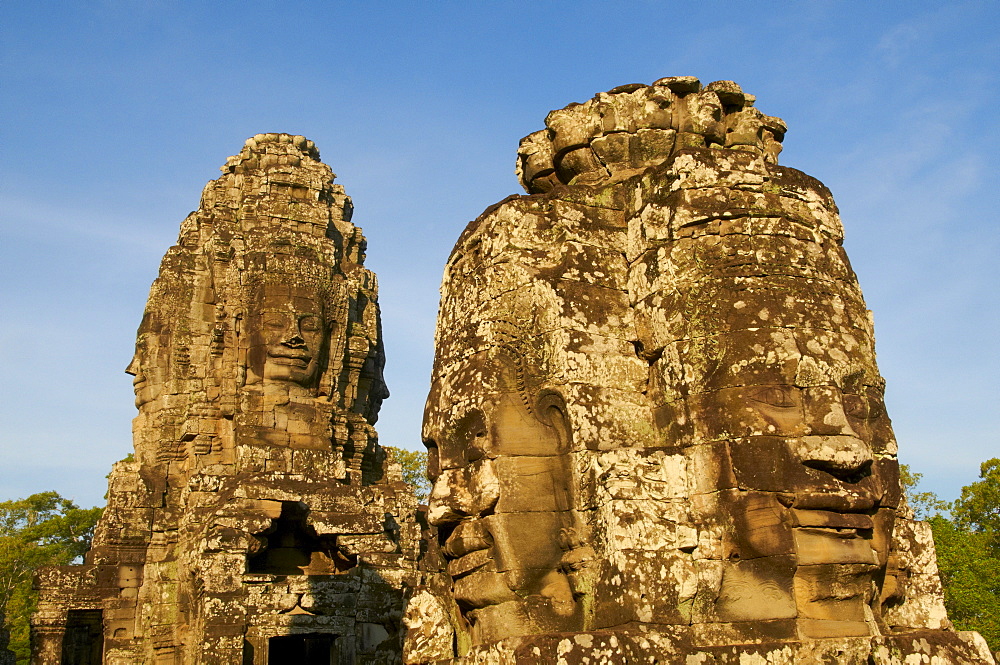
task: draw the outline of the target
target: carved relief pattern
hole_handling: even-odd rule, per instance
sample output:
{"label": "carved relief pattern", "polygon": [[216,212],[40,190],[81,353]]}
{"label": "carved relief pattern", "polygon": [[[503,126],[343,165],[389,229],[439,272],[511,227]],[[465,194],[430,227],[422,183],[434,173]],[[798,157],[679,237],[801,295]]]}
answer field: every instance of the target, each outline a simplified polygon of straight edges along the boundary
{"label": "carved relief pattern", "polygon": [[108,505],[84,564],[40,571],[41,602],[33,624],[37,665],[98,658],[109,664],[444,663],[750,662],[941,663],[992,662],[979,635],[955,632],[946,618],[928,526],[912,520],[900,490],[896,442],[885,409],[871,318],[844,250],[840,217],[829,191],[814,178],[776,163],[787,128],[734,83],[672,76],[648,85],[626,85],[549,114],[544,129],[521,140],[516,173],[528,194],[503,200],[467,226],[446,265],[435,341],[436,352],[423,426],[433,486],[426,509],[420,509],[373,429],[385,390],[377,279],[364,265],[366,240],[351,222],[352,204],[310,140],[284,134],[257,134],[223,166],[163,259],[138,331],[130,372],[136,379],[135,459],[118,462],[109,477]]}
{"label": "carved relief pattern", "polygon": [[375,275],[363,266],[366,240],[351,222],[352,204],[310,140],[284,134],[256,135],[222,167],[222,177],[206,185],[199,208],[183,222],[177,244],[169,249],[151,289],[131,365],[139,413],[134,421],[135,460],[117,463],[109,479],[108,508],[99,524],[86,566],[44,570],[40,579],[42,598],[34,629],[44,644],[35,661],[55,664],[76,609],[103,612],[104,663],[274,663],[308,654],[338,662],[391,662],[399,660],[403,583],[413,573],[418,535],[414,498],[378,444],[374,426],[382,400],[387,397]]}
{"label": "carved relief pattern", "polygon": [[729,80],[703,86],[692,77],[672,77],[647,85],[627,85],[548,114],[546,128],[521,140],[517,171],[529,196],[509,197],[466,227],[445,269],[436,340],[436,358],[423,426],[434,482],[428,514],[439,544],[425,556],[426,577],[412,613],[418,635],[455,633],[454,648],[414,639],[405,662],[628,662],[660,657],[663,662],[743,662],[750,643],[763,662],[894,662],[888,654],[917,653],[926,645],[943,662],[987,662],[975,635],[950,633],[933,567],[933,546],[919,525],[904,518],[895,442],[883,401],[884,383],[876,366],[871,318],[842,246],[843,232],[836,204],[821,182],[776,162],[787,127],[754,107],[755,99]]}

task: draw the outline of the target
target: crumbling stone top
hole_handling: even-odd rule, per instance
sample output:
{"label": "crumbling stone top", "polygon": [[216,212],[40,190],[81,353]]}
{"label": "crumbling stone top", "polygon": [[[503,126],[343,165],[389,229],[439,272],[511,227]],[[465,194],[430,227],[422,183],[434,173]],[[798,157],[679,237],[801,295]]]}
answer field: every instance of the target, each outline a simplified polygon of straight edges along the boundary
{"label": "crumbling stone top", "polygon": [[270,166],[300,166],[302,157],[306,157],[316,162],[320,162],[320,153],[314,142],[300,135],[292,135],[284,133],[261,133],[247,139],[239,154],[228,158],[226,164],[219,169],[224,173],[238,173],[240,165],[246,168],[266,168]]}
{"label": "crumbling stone top", "polygon": [[687,148],[713,148],[749,151],[762,156],[770,163],[776,163],[787,127],[780,118],[765,115],[754,107],[756,97],[745,92],[734,81],[716,81],[703,87],[697,77],[663,77],[651,85],[627,84],[596,95],[585,103],[575,103],[549,113],[545,121],[546,129],[528,135],[520,142],[516,172],[523,187],[530,193],[544,193],[559,185],[575,184],[594,185],[619,180],[661,163],[677,151]]}

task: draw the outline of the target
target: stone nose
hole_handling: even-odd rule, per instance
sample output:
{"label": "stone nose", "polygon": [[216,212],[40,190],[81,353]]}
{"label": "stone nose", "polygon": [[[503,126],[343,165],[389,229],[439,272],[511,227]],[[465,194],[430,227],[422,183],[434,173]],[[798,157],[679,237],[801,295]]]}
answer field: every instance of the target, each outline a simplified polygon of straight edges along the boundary
{"label": "stone nose", "polygon": [[129,374],[133,376],[137,376],[139,372],[140,368],[140,363],[138,355],[135,355],[125,370],[125,373]]}
{"label": "stone nose", "polygon": [[798,446],[800,460],[804,465],[827,472],[842,480],[853,481],[868,475],[873,461],[872,449],[866,442],[856,436],[846,435],[812,435],[800,438]]}
{"label": "stone nose", "polygon": [[838,389],[820,390],[813,391],[807,405],[809,433],[813,435],[828,436],[843,436],[856,437],[858,433],[853,430],[847,416],[843,401],[843,395]]}
{"label": "stone nose", "polygon": [[444,470],[435,481],[429,497],[427,517],[430,524],[437,526],[457,523],[469,517],[476,517],[487,513],[493,509],[499,498],[500,483],[493,470],[491,460],[483,460],[467,467]]}
{"label": "stone nose", "polygon": [[455,501],[452,495],[452,489],[449,479],[450,471],[445,471],[439,475],[433,484],[428,499],[428,507],[427,518],[429,523],[434,526],[439,526],[457,523],[463,518],[464,514],[457,507],[452,505]]}
{"label": "stone nose", "polygon": [[305,340],[297,330],[292,329],[286,332],[285,338],[282,343],[283,344],[290,347],[301,347],[305,345]]}

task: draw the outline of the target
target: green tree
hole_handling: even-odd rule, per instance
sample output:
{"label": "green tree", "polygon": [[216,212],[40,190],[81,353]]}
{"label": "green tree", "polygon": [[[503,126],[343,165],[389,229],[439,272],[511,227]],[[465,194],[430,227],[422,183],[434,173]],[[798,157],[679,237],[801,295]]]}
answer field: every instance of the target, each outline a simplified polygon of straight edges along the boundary
{"label": "green tree", "polygon": [[981,465],[980,480],[963,488],[960,498],[953,502],[942,501],[932,492],[920,492],[916,490],[922,475],[901,464],[901,483],[917,518],[929,520],[934,538],[940,575],[949,617],[958,629],[979,631],[994,650],[1000,648],[1000,459],[991,459]]}
{"label": "green tree", "polygon": [[1000,459],[993,458],[981,464],[980,480],[963,488],[960,498],[956,501],[953,512],[956,524],[962,528],[985,536],[996,553],[1000,554]]}
{"label": "green tree", "polygon": [[54,492],[42,492],[23,499],[0,502],[0,606],[4,606],[7,625],[11,634],[10,648],[16,654],[19,664],[28,662],[30,656],[29,635],[29,620],[37,604],[37,594],[32,588],[32,575],[41,566],[68,564],[80,558],[89,548],[95,525],[102,512],[102,508],[80,509],[76,504]]}
{"label": "green tree", "polygon": [[981,463],[979,480],[963,488],[960,497],[952,506],[953,521],[931,521],[938,550],[942,581],[946,591],[946,604],[951,618],[958,628],[978,630],[994,649],[1000,649],[1000,459],[994,458]]}
{"label": "green tree", "polygon": [[900,480],[908,502],[918,520],[930,520],[934,515],[946,514],[952,509],[952,503],[942,500],[933,492],[918,492],[917,488],[924,475],[913,471],[908,465],[900,464]]}
{"label": "green tree", "polygon": [[416,451],[390,446],[384,446],[392,453],[394,460],[402,465],[403,479],[412,489],[419,502],[423,503],[427,501],[431,486],[426,474],[427,464],[427,453],[423,451]]}
{"label": "green tree", "polygon": [[979,631],[995,651],[1000,647],[1000,562],[987,534],[970,531],[940,515],[930,518],[937,554],[941,581],[945,592],[945,603],[949,617],[958,629]]}

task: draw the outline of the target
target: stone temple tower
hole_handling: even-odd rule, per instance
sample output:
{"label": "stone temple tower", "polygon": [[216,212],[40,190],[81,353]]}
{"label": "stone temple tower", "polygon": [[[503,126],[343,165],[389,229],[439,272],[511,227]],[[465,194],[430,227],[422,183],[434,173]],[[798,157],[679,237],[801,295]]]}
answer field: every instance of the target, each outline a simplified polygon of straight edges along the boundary
{"label": "stone temple tower", "polygon": [[486,210],[459,238],[445,269],[436,337],[436,357],[423,428],[433,486],[426,516],[438,535],[427,547],[423,584],[408,603],[405,663],[514,663],[833,663],[993,663],[982,637],[953,630],[944,611],[929,526],[913,520],[901,493],[896,441],[883,401],[884,382],[876,365],[871,317],[843,247],[843,229],[835,201],[822,183],[777,161],[787,126],[757,109],[754,97],[729,80],[702,85],[694,77],[669,77],[648,85],[626,85],[548,114],[544,128],[521,140],[517,171],[528,195],[510,197]]}
{"label": "stone temple tower", "polygon": [[389,395],[381,375],[384,361],[375,275],[364,267],[366,240],[351,222],[352,204],[311,141],[284,133],[253,136],[204,190],[199,208],[182,223],[178,242],[165,254],[139,327],[134,358],[127,371],[135,376],[134,458],[115,464],[110,477],[107,507],[84,565],[45,569],[37,577],[42,599],[33,626],[37,664],[178,664],[380,663],[399,662],[402,587],[413,573],[419,529],[414,521],[415,500],[378,444],[374,426],[382,400]]}

